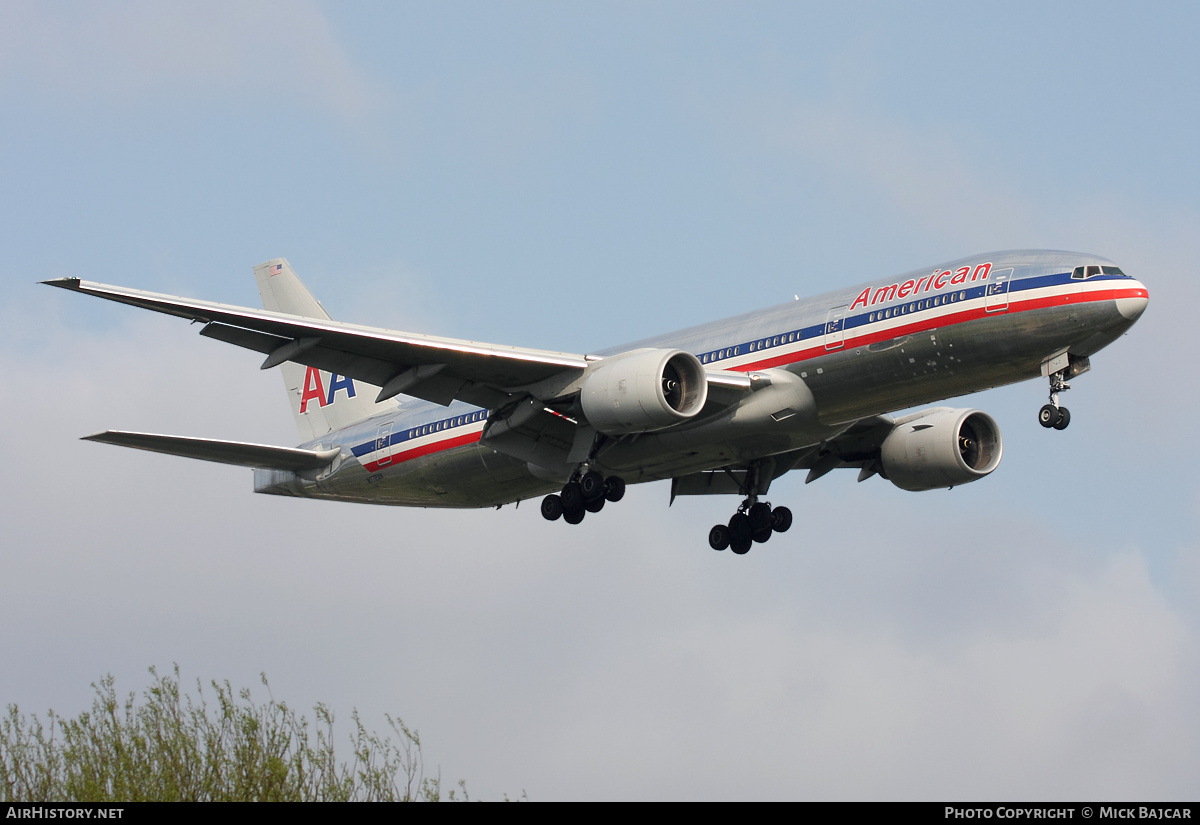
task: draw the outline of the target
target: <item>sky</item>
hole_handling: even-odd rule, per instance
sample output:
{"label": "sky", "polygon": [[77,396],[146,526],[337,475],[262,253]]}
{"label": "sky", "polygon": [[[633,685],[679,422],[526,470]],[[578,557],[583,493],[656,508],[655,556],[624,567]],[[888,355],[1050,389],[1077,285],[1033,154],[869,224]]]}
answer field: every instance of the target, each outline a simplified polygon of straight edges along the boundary
{"label": "sky", "polygon": [[[1200,450],[1185,419],[1200,401],[1190,350],[1200,233],[1198,6],[1191,3],[593,3],[31,2],[0,3],[0,362],[7,377],[0,444],[0,703],[73,715],[91,705],[90,683],[111,672],[121,691],[141,691],[151,666],[261,690],[259,673],[291,707],[331,706],[348,739],[353,708],[375,729],[390,712],[420,732],[429,769],[481,798],[582,799],[1195,799],[1200,791]],[[740,558],[708,549],[706,532],[737,505],[731,497],[670,498],[666,483],[631,487],[624,501],[574,529],[542,521],[534,501],[496,511],[402,509],[253,496],[249,471],[82,442],[78,437],[109,427],[291,445],[298,441],[278,376],[258,371],[259,355],[201,338],[184,322],[36,285],[65,276],[256,307],[252,265],[285,256],[335,318],[396,329],[580,353],[973,254],[1011,248],[1059,248],[1103,254],[1149,286],[1149,310],[1073,384],[1069,431],[1044,431],[1035,420],[1047,390],[1036,380],[955,400],[996,417],[1006,442],[1000,469],[975,485],[916,494],[839,470],[806,487],[801,474],[776,481],[769,497],[796,513],[792,531]]]}

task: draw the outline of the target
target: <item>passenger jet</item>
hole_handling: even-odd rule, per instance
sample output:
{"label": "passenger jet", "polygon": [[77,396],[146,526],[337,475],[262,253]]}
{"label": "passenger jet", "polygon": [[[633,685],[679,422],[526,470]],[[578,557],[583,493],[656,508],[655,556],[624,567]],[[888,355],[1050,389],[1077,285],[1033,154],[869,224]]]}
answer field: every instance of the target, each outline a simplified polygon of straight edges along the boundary
{"label": "passenger jet", "polygon": [[302,441],[296,448],[124,431],[98,432],[87,440],[254,468],[255,492],[366,503],[430,507],[492,507],[540,496],[543,517],[575,524],[622,498],[627,483],[670,480],[672,501],[678,495],[731,494],[743,499],[734,516],[708,533],[711,548],[742,554],[792,525],[790,509],[764,501],[773,480],[792,470],[806,470],[808,483],[837,468],[857,468],[859,482],[877,475],[905,490],[921,491],[976,482],[997,468],[1003,452],[996,420],[978,409],[935,407],[892,417],[889,413],[1039,376],[1049,382],[1049,401],[1037,413],[1042,427],[1064,430],[1071,415],[1058,401],[1069,380],[1090,369],[1090,357],[1125,333],[1148,306],[1148,289],[1108,260],[1089,254],[1020,250],[973,257],[588,354],[526,349],[334,322],[282,258],[254,267],[265,311],[62,278],[47,284],[203,323],[201,335],[263,353],[262,370],[280,366]]}

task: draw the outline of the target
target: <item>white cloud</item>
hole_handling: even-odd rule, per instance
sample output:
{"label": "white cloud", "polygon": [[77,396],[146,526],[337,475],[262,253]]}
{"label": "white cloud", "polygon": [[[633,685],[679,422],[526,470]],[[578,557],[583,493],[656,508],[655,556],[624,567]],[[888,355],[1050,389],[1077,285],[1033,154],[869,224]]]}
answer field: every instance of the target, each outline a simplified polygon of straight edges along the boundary
{"label": "white cloud", "polygon": [[882,200],[884,211],[924,233],[949,235],[976,250],[1018,245],[1008,239],[1033,237],[1033,224],[1025,201],[1008,180],[981,174],[975,167],[974,154],[968,150],[974,137],[968,129],[945,127],[920,130],[895,120],[827,104],[783,106],[780,118],[768,117],[765,139],[845,182],[853,182],[867,190],[872,207]]}
{"label": "white cloud", "polygon": [[137,101],[152,95],[203,99],[210,95],[272,93],[312,102],[349,116],[363,114],[375,96],[370,83],[346,53],[321,9],[313,2],[183,2],[161,3],[145,1],[124,3],[82,2],[67,5],[17,1],[0,5],[0,88],[78,100]]}
{"label": "white cloud", "polygon": [[[971,632],[945,651],[887,637],[891,609],[868,609],[860,624],[796,615],[782,599],[766,599],[754,610],[708,581],[703,593],[714,600],[707,611],[687,610],[669,593],[660,594],[678,618],[665,624],[650,622],[587,660],[558,689],[521,751],[543,795],[750,798],[1133,798],[1186,796],[1198,754],[1194,738],[1196,716],[1187,698],[1197,685],[1195,640],[1151,585],[1136,554],[1112,557],[1096,576],[1066,570],[1057,580],[1061,595],[1047,606],[1059,615],[1047,629],[1031,634],[1016,614]],[[821,581],[806,584],[789,576],[797,603],[810,598]],[[877,561],[878,550],[863,548],[860,563]],[[614,602],[637,612],[638,603],[616,598]],[[855,583],[843,577],[835,586],[850,591]]]}

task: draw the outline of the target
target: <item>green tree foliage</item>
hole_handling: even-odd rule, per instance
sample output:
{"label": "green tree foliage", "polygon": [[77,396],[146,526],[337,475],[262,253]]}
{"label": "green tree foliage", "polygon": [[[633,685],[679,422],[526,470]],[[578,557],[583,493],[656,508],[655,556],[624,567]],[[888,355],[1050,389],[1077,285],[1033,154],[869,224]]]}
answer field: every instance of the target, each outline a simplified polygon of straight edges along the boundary
{"label": "green tree foliage", "polygon": [[169,676],[150,669],[153,681],[139,702],[132,692],[123,703],[118,698],[111,675],[94,684],[93,708],[70,720],[50,711],[46,726],[35,716],[27,720],[13,704],[0,721],[0,801],[411,801],[466,800],[464,783],[444,794],[439,777],[425,776],[419,735],[398,719],[387,717],[391,737],[368,732],[353,712],[352,760],[339,762],[334,753],[334,716],[324,704],[315,705],[313,722],[272,697],[266,704],[255,704],[247,688],[235,693],[229,682],[210,684],[215,695],[211,704],[198,680],[196,698],[181,691],[178,665]]}

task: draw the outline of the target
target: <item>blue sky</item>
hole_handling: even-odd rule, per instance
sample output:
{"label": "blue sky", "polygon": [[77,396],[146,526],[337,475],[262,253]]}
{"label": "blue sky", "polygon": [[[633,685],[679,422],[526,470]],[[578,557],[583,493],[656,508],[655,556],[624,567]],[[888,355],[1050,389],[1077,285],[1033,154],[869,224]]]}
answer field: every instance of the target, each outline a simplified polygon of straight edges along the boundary
{"label": "blue sky", "polygon": [[[419,729],[441,771],[488,799],[525,790],[534,798],[1195,798],[1200,765],[1197,448],[1187,420],[1198,399],[1189,352],[1199,240],[1197,9],[1191,4],[837,4],[203,4],[9,2],[0,7],[0,350],[8,374],[0,590],[0,701],[73,713],[89,703],[88,683],[109,671],[133,691],[151,664],[250,686],[266,670],[277,696],[379,720],[390,711]],[[534,508],[445,513],[253,497],[247,472],[78,442],[77,436],[113,427],[289,444],[297,440],[276,377],[257,371],[257,356],[198,338],[187,325],[35,285],[65,275],[245,305],[257,304],[250,266],[285,255],[335,317],[388,327],[567,351],[586,351],[975,253],[1016,246],[1087,250],[1111,258],[1150,286],[1151,308],[1129,335],[1098,356],[1065,399],[1075,416],[1068,432],[1044,432],[1034,421],[1045,390],[1035,381],[961,400],[996,416],[1005,436],[1005,463],[982,483],[918,495],[837,472],[808,487],[789,477],[771,491],[798,514],[790,534],[738,560],[706,549],[704,535],[734,504],[721,498],[668,502],[664,484],[632,489],[619,518],[602,514],[577,531],[543,523]]]}

